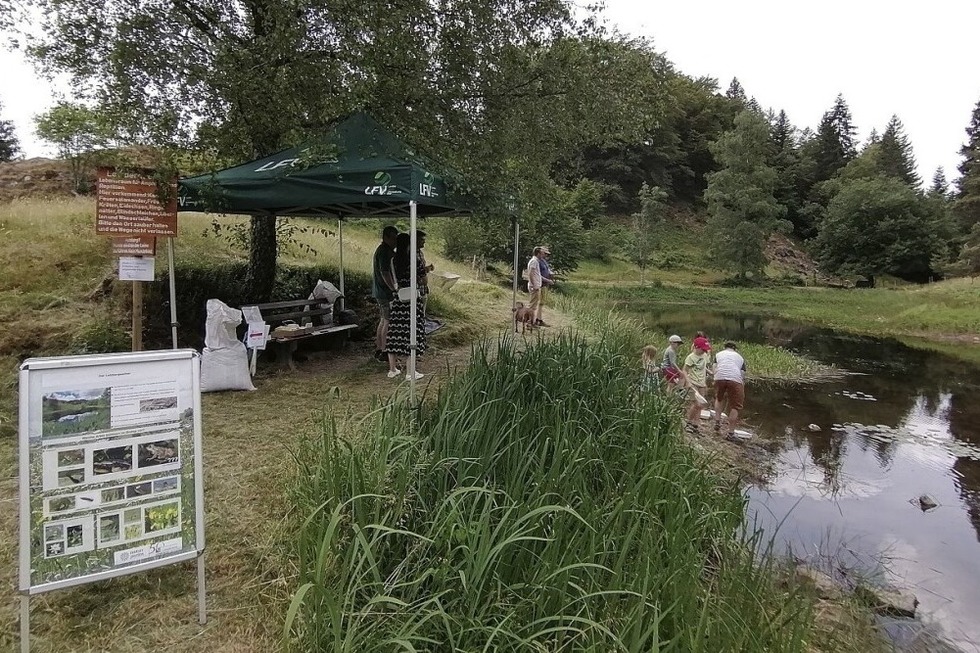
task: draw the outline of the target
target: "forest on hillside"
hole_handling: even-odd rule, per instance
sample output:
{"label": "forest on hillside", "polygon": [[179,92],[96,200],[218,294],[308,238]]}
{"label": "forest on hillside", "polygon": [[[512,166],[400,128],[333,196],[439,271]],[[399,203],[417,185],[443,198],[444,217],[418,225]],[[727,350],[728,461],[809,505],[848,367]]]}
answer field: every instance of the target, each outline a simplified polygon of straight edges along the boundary
{"label": "forest on hillside", "polygon": [[[335,119],[364,109],[458,176],[479,207],[478,219],[453,230],[446,242],[450,256],[510,260],[509,207],[516,207],[526,242],[550,242],[557,268],[573,269],[580,259],[624,255],[641,267],[662,265],[661,234],[673,226],[674,206],[687,205],[706,214],[712,260],[737,278],[759,280],[766,265],[764,242],[774,232],[798,237],[826,272],[869,276],[887,274],[914,281],[980,272],[980,104],[963,108],[965,135],[958,180],[951,187],[942,168],[929,179],[919,179],[912,145],[897,114],[860,143],[845,97],[831,98],[819,125],[800,126],[778,108],[762,107],[735,78],[726,88],[711,78],[692,78],[676,68],[649,40],[627,37],[604,26],[600,13],[579,14],[560,0],[539,0],[515,4],[501,0],[412,0],[400,3],[268,0],[136,1],[29,0],[0,11],[0,27],[14,35],[40,70],[72,78],[76,95],[38,118],[37,131],[80,169],[98,149],[138,145],[155,147],[159,168],[198,172],[261,156],[315,137]],[[252,218],[249,282],[254,297],[266,296],[271,287],[277,236],[275,222]],[[17,156],[17,141],[9,122],[0,121],[0,159]],[[43,22],[34,32],[17,31],[24,18],[16,11],[33,11]]]}

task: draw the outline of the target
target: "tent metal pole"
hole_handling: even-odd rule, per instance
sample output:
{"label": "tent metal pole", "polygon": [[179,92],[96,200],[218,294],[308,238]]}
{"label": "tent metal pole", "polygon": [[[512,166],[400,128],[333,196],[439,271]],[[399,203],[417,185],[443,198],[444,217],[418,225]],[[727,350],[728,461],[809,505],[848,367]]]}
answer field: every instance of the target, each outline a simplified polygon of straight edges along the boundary
{"label": "tent metal pole", "polygon": [[513,270],[514,274],[513,279],[513,290],[512,309],[516,309],[517,303],[517,296],[519,281],[519,252],[520,224],[516,217],[513,218],[514,226],[514,261]]}
{"label": "tent metal pole", "polygon": [[343,232],[343,219],[338,217],[339,247],[339,265],[340,269],[339,276],[339,289],[341,293],[341,297],[339,298],[341,311],[345,309],[345,300],[344,296],[345,290],[344,261]]}
{"label": "tent metal pole", "polygon": [[415,405],[415,399],[417,340],[417,314],[418,308],[417,295],[417,204],[414,200],[410,202],[410,356],[408,368],[408,374],[410,381],[410,405],[414,411]]}
{"label": "tent metal pole", "polygon": [[178,336],[177,331],[179,325],[177,321],[176,295],[175,286],[175,271],[173,237],[168,237],[168,272],[169,282],[171,329],[172,333],[172,349],[178,349]]}

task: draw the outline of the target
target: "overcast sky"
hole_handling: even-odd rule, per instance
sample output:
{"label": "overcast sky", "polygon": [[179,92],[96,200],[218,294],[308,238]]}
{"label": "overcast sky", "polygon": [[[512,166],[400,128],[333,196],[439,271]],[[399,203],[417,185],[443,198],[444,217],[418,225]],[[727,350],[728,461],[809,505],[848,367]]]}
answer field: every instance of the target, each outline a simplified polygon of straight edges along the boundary
{"label": "overcast sky", "polygon": [[736,76],[748,94],[755,97],[764,108],[784,109],[795,126],[816,128],[823,113],[830,108],[839,92],[844,95],[862,143],[874,127],[881,133],[893,113],[899,116],[910,139],[924,182],[928,184],[937,166],[944,166],[948,180],[958,176],[959,152],[974,107],[980,99],[980,0],[698,0],[694,2],[655,0],[606,0],[606,17],[626,33],[653,37],[654,45],[684,74],[717,78],[723,92]]}
{"label": "overcast sky", "polygon": [[[881,0],[701,0],[694,2],[655,0],[606,0],[605,17],[623,32],[652,37],[656,46],[686,75],[716,77],[724,92],[732,77],[738,77],[746,91],[765,108],[784,109],[796,126],[814,128],[840,92],[848,103],[862,142],[874,127],[881,132],[892,114],[898,114],[912,143],[922,178],[927,184],[937,166],[944,166],[948,179],[954,179],[972,109],[980,99],[980,54],[976,51],[980,19],[980,0],[885,1]],[[37,77],[18,54],[0,50],[0,66],[4,80],[0,96],[4,106],[0,118],[13,120],[26,156],[53,155],[34,135],[32,117],[54,103],[51,86]]]}

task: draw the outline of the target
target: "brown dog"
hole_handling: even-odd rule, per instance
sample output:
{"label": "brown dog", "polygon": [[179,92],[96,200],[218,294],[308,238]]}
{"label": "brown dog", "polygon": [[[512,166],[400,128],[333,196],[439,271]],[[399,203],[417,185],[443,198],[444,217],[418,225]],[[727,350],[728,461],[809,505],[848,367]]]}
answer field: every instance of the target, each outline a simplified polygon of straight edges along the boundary
{"label": "brown dog", "polygon": [[516,334],[518,330],[518,324],[522,324],[522,334],[529,330],[533,332],[535,315],[535,311],[531,308],[526,308],[523,303],[519,302],[513,310],[514,314],[514,329]]}

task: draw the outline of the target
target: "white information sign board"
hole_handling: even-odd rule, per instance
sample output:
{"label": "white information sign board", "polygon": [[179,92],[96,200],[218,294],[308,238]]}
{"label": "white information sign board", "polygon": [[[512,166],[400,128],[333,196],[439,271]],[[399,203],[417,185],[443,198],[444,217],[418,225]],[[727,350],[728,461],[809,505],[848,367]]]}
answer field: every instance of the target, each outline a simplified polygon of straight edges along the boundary
{"label": "white information sign board", "polygon": [[124,281],[154,281],[155,275],[155,257],[119,256],[119,280]]}
{"label": "white information sign board", "polygon": [[[193,350],[162,351],[27,359],[20,370],[20,590],[25,598],[29,595],[119,576],[198,558],[198,578],[203,581],[204,526],[199,355]],[[203,624],[203,602],[198,611]]]}

